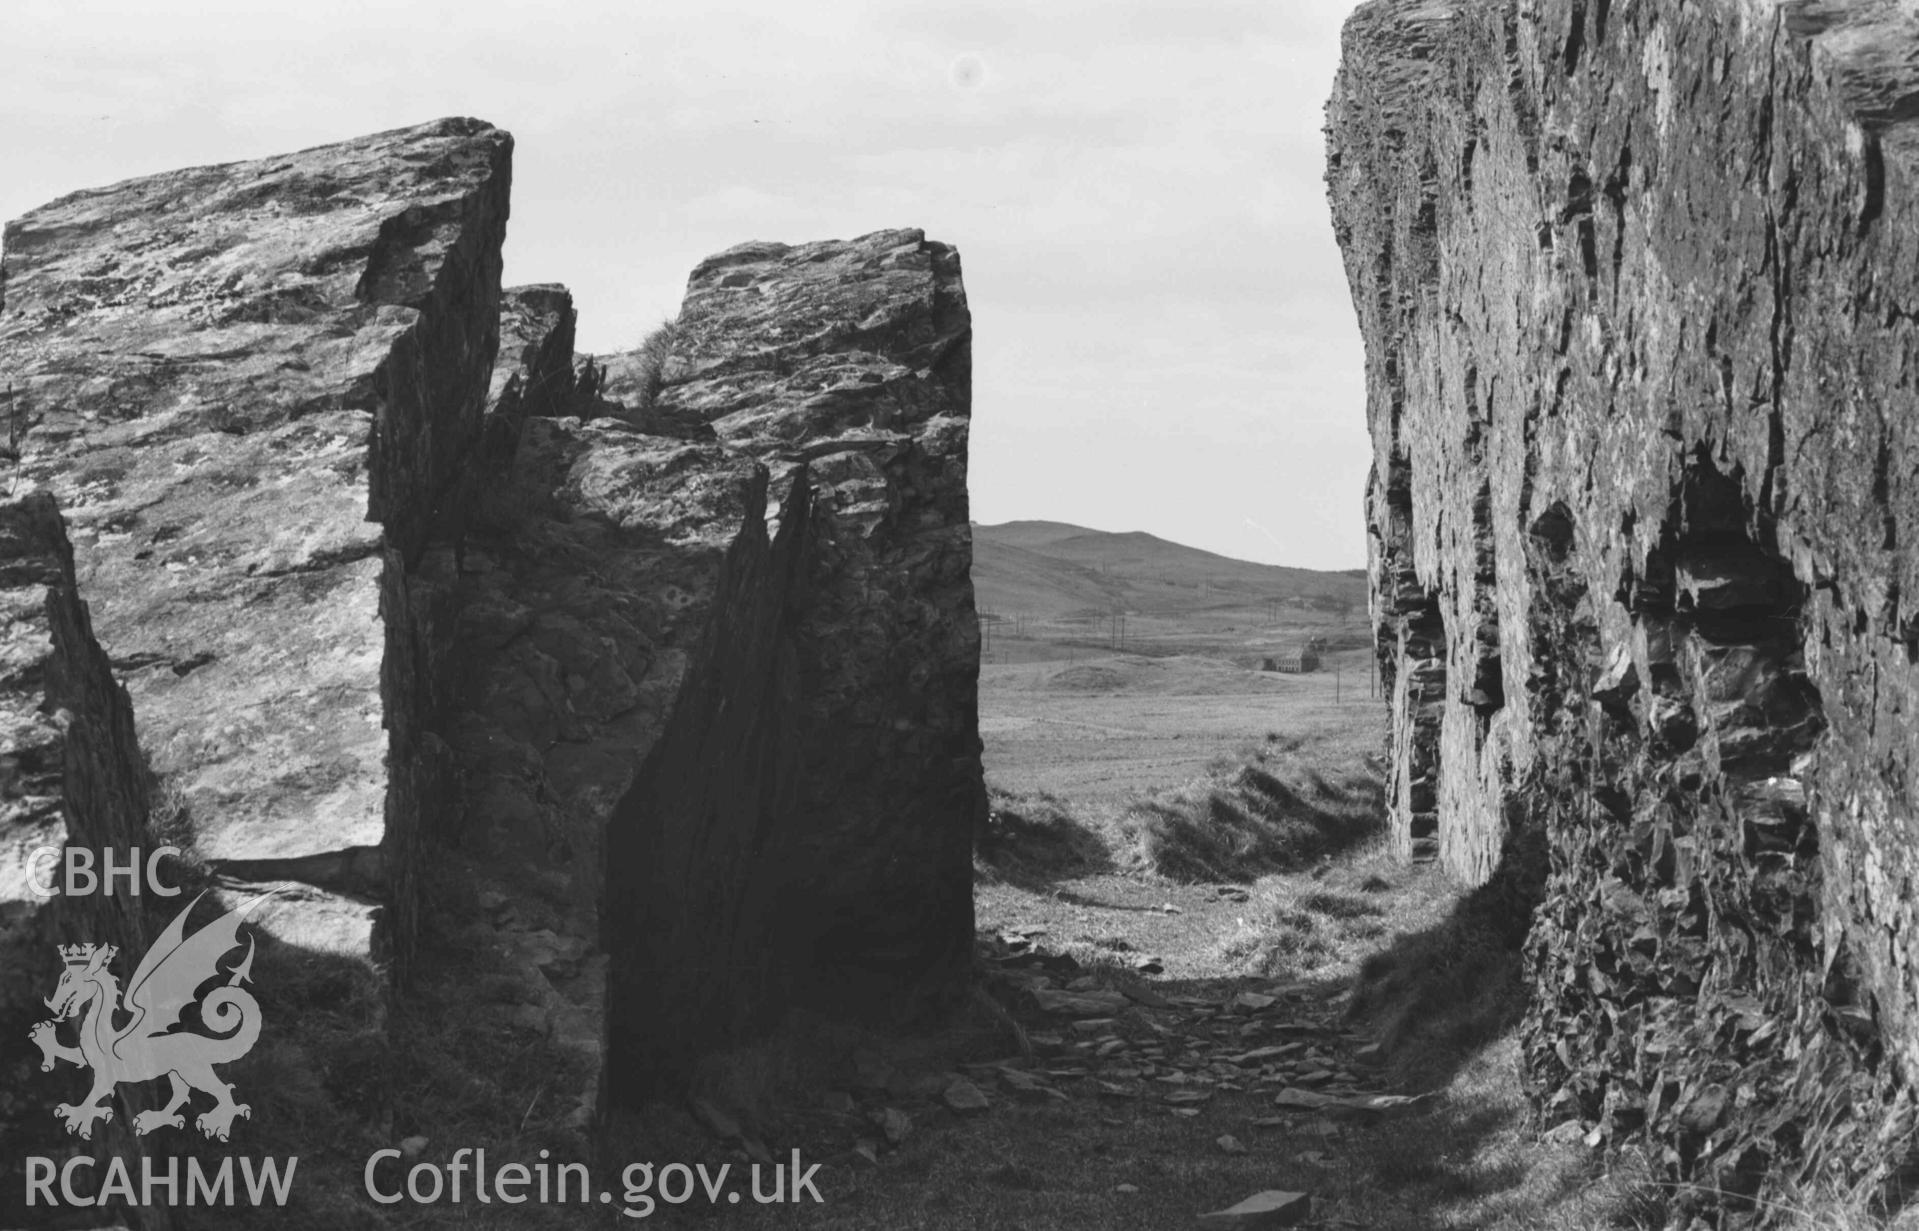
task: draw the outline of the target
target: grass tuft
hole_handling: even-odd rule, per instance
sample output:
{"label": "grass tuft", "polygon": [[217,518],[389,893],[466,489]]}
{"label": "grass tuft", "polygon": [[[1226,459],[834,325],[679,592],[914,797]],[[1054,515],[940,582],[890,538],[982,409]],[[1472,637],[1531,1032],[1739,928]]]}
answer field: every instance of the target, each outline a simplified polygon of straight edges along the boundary
{"label": "grass tuft", "polygon": [[1119,820],[1130,861],[1143,869],[1177,880],[1247,883],[1267,872],[1296,870],[1316,860],[1363,844],[1378,834],[1382,812],[1380,780],[1368,767],[1329,774],[1324,768],[1305,763],[1286,742],[1268,739],[1264,745],[1245,750],[1239,760],[1219,758],[1202,780],[1167,796],[1135,802]]}
{"label": "grass tuft", "polygon": [[636,351],[639,384],[637,409],[643,411],[652,410],[665,383],[665,364],[681,332],[681,324],[676,318],[667,318],[643,339]]}
{"label": "grass tuft", "polygon": [[212,873],[211,866],[196,844],[193,820],[186,794],[170,776],[159,774],[149,769],[149,788],[147,830],[150,839],[156,847],[173,847],[179,852],[168,874],[171,883],[186,893],[196,893],[210,882]]}
{"label": "grass tuft", "polygon": [[1049,792],[1015,793],[990,784],[988,821],[975,846],[975,872],[978,879],[987,883],[1038,884],[1069,876],[1094,874],[1112,869],[1112,857],[1106,841],[1094,828],[1080,819],[1066,802]]}

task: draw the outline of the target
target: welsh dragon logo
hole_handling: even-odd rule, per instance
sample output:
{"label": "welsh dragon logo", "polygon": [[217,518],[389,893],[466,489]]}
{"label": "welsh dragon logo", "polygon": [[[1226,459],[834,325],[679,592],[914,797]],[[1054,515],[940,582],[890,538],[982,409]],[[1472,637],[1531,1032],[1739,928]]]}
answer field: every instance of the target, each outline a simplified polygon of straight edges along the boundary
{"label": "welsh dragon logo", "polygon": [[[119,984],[109,968],[118,948],[88,944],[59,947],[66,967],[52,996],[45,1001],[55,1016],[32,1027],[30,1038],[42,1051],[44,1072],[60,1059],[93,1070],[93,1089],[78,1105],[60,1104],[54,1112],[81,1139],[91,1139],[96,1121],[112,1120],[110,1097],[118,1084],[169,1077],[172,1089],[166,1107],[135,1114],[133,1130],[141,1136],[162,1127],[185,1127],[181,1110],[195,1089],[214,1097],[215,1106],[197,1117],[196,1124],[207,1137],[227,1141],[234,1117],[250,1117],[250,1106],[233,1101],[233,1087],[219,1078],[212,1067],[244,1057],[259,1036],[262,1014],[254,996],[239,985],[252,979],[253,939],[247,936],[245,957],[224,973],[218,961],[239,946],[238,930],[244,915],[271,894],[254,899],[186,937],[185,921],[204,892],[180,911],[140,960],[122,1002]],[[224,974],[227,982],[197,998],[200,1020],[213,1035],[179,1030],[181,1012],[195,1001],[200,986]],[[60,1024],[82,1014],[77,1047],[62,1045],[55,1034]]]}

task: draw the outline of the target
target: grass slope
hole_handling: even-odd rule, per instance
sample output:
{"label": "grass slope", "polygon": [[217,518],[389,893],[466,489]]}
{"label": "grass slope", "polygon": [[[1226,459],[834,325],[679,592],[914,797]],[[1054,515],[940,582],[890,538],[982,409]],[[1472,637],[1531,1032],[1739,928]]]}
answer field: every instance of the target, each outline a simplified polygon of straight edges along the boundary
{"label": "grass slope", "polygon": [[1165,616],[1247,607],[1258,609],[1275,600],[1285,609],[1327,614],[1364,613],[1366,586],[1363,571],[1325,572],[1252,563],[1181,545],[1141,532],[1109,533],[1055,522],[1015,522],[974,526],[974,583],[982,610],[1021,612],[1041,619],[1117,608],[1140,613]]}

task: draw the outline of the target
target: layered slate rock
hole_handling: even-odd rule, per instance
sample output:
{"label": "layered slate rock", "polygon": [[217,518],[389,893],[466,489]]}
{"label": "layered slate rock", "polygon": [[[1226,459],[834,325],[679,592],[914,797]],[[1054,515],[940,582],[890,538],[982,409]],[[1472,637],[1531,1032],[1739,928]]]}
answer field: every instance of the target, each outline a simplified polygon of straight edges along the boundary
{"label": "layered slate rock", "polygon": [[616,1073],[634,1073],[635,1089],[680,1061],[688,1038],[734,1038],[793,1000],[900,1018],[934,1005],[963,982],[971,933],[970,844],[985,807],[977,730],[978,634],[971,589],[965,455],[970,409],[971,328],[956,251],[905,229],[838,243],[742,245],[704,261],[693,273],[657,396],[637,387],[634,356],[606,358],[604,396],[655,423],[706,425],[728,452],[754,459],[768,471],[767,527],[746,526],[720,582],[719,618],[689,669],[690,722],[650,758],[616,815],[608,844],[608,871],[639,891],[609,908],[607,931],[616,944],[613,1014]]}
{"label": "layered slate rock", "polygon": [[[147,830],[151,783],[136,737],[131,704],[94,636],[87,604],[79,598],[65,525],[51,496],[40,493],[0,505],[0,742],[0,913],[0,960],[19,977],[0,981],[0,1012],[11,1026],[20,1012],[40,1009],[39,999],[57,980],[56,933],[45,917],[58,899],[40,896],[63,878],[60,867],[34,862],[36,853],[72,841],[93,851],[96,873],[112,851],[115,868],[140,867],[156,847]],[[68,922],[90,938],[136,950],[145,936],[136,903],[124,894],[73,899]],[[180,868],[155,866],[165,881],[178,883]]]}
{"label": "layered slate rock", "polygon": [[66,828],[62,807],[66,736],[47,688],[54,649],[48,599],[71,574],[71,558],[57,510],[49,497],[0,505],[0,768],[0,963],[22,974],[0,983],[0,1018],[25,1030],[24,1012],[33,1008],[57,975],[53,935],[44,917],[48,902],[29,885],[36,851],[65,844]]}
{"label": "layered slate rock", "polygon": [[[116,769],[75,788],[74,750],[102,746],[76,737],[45,680],[60,624],[47,593],[93,607],[86,693],[120,697],[129,817],[151,796],[210,888],[208,909],[275,890],[252,920],[268,939],[257,971],[270,1042],[229,1075],[247,1087],[285,1080],[303,1115],[348,1134],[397,1111],[376,1073],[415,1048],[421,1005],[457,1006],[422,1053],[440,1081],[448,1064],[496,1062],[503,1038],[528,1073],[545,1130],[586,1132],[608,1093],[631,1100],[683,1084],[696,1058],[769,1026],[796,1003],[896,1022],[948,1003],[965,982],[972,931],[969,845],[985,806],[976,726],[977,641],[965,482],[971,333],[956,253],[914,231],[797,247],[756,244],[722,254],[694,272],[663,391],[635,392],[633,357],[575,355],[571,296],[558,285],[499,289],[511,139],[478,121],[452,120],[254,163],[201,169],[76,194],[10,225],[0,368],[12,380],[8,453],[18,487],[37,492],[15,521],[1,518],[10,673],[7,847],[60,841],[62,812],[91,791],[120,789]],[[109,841],[67,817],[65,838]]]}
{"label": "layered slate rock", "polygon": [[142,743],[156,770],[185,801],[197,854],[229,875],[300,879],[363,906],[317,911],[323,930],[301,942],[366,952],[372,902],[391,903],[398,955],[404,958],[412,853],[445,799],[431,628],[444,617],[426,548],[442,531],[478,434],[498,337],[500,248],[507,213],[510,137],[478,121],[450,120],[272,159],[170,173],[68,196],[9,224],[5,232],[6,306],[0,317],[0,359],[15,429],[15,482],[52,492],[65,512],[98,634],[131,694]]}
{"label": "layered slate rock", "polygon": [[1329,189],[1368,355],[1374,612],[1394,696],[1395,825],[1408,849],[1428,837],[1450,868],[1482,881],[1536,837],[1551,866],[1528,952],[1536,999],[1525,1042],[1532,1083],[1553,1116],[1595,1119],[1613,1139],[1649,1142],[1666,1177],[1691,1184],[1680,1205],[1731,1220],[1771,1217],[1766,1199],[1794,1180],[1872,1188],[1906,1161],[1919,1060],[1919,965],[1913,961],[1919,552],[1912,287],[1919,284],[1919,149],[1910,130],[1919,21],[1904,7],[1838,1],[1816,4],[1373,1],[1354,13],[1329,114]]}
{"label": "layered slate rock", "polygon": [[[701,1054],[746,1040],[798,1002],[896,1020],[937,1005],[963,982],[970,933],[970,834],[984,800],[976,728],[976,653],[964,471],[971,332],[955,255],[912,232],[795,248],[754,244],[770,296],[702,309],[738,252],[696,270],[661,394],[641,390],[633,355],[573,356],[573,307],[562,287],[508,289],[480,459],[463,516],[444,674],[459,681],[446,734],[461,800],[441,839],[476,910],[443,912],[435,922],[449,951],[492,955],[476,1019],[528,1040],[547,1083],[544,1114],[578,1131],[594,1125],[607,1099],[633,1102],[681,1087]],[[758,416],[733,418],[712,393],[725,381]],[[860,421],[830,413],[847,398],[867,400]],[[904,759],[876,771],[875,752]]]}
{"label": "layered slate rock", "polygon": [[577,316],[569,290],[557,283],[509,288],[502,293],[499,355],[488,386],[481,463],[505,474],[517,448],[524,422],[530,416],[553,417],[576,413],[589,417],[598,407],[594,384],[575,371],[574,341]]}
{"label": "layered slate rock", "polygon": [[[29,1026],[49,1017],[44,999],[61,979],[58,945],[80,938],[138,956],[154,934],[151,909],[165,904],[147,884],[138,896],[129,888],[127,872],[144,882],[149,870],[179,897],[184,870],[176,858],[155,856],[166,840],[150,826],[151,777],[138,743],[131,703],[93,633],[88,605],[78,597],[73,554],[56,502],[44,492],[0,504],[0,971],[0,1076],[11,1096],[0,1108],[0,1132],[11,1144],[0,1215],[21,1223],[42,1215],[22,1206],[21,1155],[66,1147],[46,1109],[83,1089],[71,1071],[43,1074],[41,1053],[28,1039]],[[98,1167],[112,1157],[137,1170],[142,1154],[168,1152],[164,1144],[137,1139],[126,1127],[136,1113],[156,1106],[143,1088],[114,1090],[114,1116],[86,1143]],[[70,842],[91,852],[91,875],[112,872],[115,894],[58,895],[64,871],[40,855]],[[161,1230],[173,1224],[161,1209],[143,1223]]]}
{"label": "layered slate rock", "polygon": [[[606,1042],[608,958],[602,939],[602,910],[623,918],[646,871],[606,865],[606,827],[644,761],[703,703],[688,678],[715,621],[730,617],[721,579],[745,538],[763,539],[764,471],[749,459],[719,447],[647,435],[621,419],[524,416],[505,456],[485,469],[465,540],[460,612],[450,661],[460,684],[449,740],[462,783],[459,820],[443,837],[469,861],[481,917],[446,921],[460,950],[500,953],[513,994],[475,1009],[540,1036],[568,1088],[556,1092],[571,1128],[591,1126],[599,1108]],[[718,760],[695,763],[691,771],[755,788],[757,765]],[[531,388],[540,347],[516,364],[501,356],[523,387]],[[689,1037],[684,1044],[697,1051],[716,1041]]]}

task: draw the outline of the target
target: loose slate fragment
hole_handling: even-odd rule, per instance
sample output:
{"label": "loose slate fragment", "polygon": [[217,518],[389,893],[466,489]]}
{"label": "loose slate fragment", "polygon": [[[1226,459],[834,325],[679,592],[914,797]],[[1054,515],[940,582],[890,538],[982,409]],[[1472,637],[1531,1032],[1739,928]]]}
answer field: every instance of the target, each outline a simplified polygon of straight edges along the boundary
{"label": "loose slate fragment", "polygon": [[[1146,987],[1127,987],[1121,989],[1123,995],[1135,1002],[1151,1008],[1164,1009],[1172,1007],[1172,1001]],[[1155,964],[1154,971],[1159,969]]]}
{"label": "loose slate fragment", "polygon": [[1285,1110],[1310,1111],[1320,1110],[1340,1101],[1332,1096],[1297,1087],[1289,1087],[1279,1092],[1274,1101],[1275,1105]]}
{"label": "loose slate fragment", "polygon": [[1370,1095],[1353,1095],[1336,1100],[1335,1109],[1376,1118],[1381,1118],[1396,1113],[1407,1111],[1425,1104],[1431,1098],[1430,1094],[1410,1096],[1400,1095],[1374,1094]]}
{"label": "loose slate fragment", "polygon": [[1200,1214],[1200,1220],[1210,1225],[1238,1228],[1259,1228],[1297,1226],[1311,1216],[1311,1199],[1309,1194],[1276,1190],[1268,1190],[1251,1196],[1227,1209]]}
{"label": "loose slate fragment", "polygon": [[942,1095],[942,1099],[949,1108],[962,1115],[984,1112],[990,1108],[990,1103],[985,1094],[970,1081],[962,1079],[949,1084]]}
{"label": "loose slate fragment", "polygon": [[889,1143],[899,1145],[910,1133],[912,1126],[911,1118],[905,1113],[893,1108],[887,1108],[873,1117],[876,1124],[883,1132]]}
{"label": "loose slate fragment", "polygon": [[1242,1066],[1270,1059],[1281,1057],[1299,1049],[1302,1044],[1289,1044],[1259,1047],[1227,1058],[1228,1063]]}

